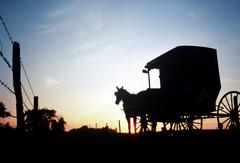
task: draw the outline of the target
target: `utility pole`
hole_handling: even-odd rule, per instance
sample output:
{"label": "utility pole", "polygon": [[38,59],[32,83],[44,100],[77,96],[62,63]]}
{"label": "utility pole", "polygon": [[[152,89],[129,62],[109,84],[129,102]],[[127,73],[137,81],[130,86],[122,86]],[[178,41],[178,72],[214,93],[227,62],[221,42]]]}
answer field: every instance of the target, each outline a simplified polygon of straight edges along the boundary
{"label": "utility pole", "polygon": [[14,91],[15,93],[16,102],[16,106],[17,124],[17,130],[22,133],[24,132],[25,128],[24,120],[23,107],[22,93],[21,88],[21,72],[20,55],[20,46],[18,42],[13,42],[13,46],[12,61],[13,80]]}

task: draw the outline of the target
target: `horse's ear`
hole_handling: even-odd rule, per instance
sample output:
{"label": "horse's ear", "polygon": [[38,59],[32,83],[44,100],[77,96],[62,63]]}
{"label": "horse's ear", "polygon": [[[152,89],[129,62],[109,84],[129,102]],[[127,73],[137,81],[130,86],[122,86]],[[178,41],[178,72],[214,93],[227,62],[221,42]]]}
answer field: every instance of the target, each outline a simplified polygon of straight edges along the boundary
{"label": "horse's ear", "polygon": [[123,89],[123,86],[120,88]]}
{"label": "horse's ear", "polygon": [[118,86],[116,86],[117,90],[119,90]]}

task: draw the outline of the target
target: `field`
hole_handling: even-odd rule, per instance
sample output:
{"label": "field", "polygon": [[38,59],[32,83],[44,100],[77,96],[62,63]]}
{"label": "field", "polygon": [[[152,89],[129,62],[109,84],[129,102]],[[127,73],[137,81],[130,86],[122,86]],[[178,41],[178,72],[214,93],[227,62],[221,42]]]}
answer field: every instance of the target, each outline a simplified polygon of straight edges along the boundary
{"label": "field", "polygon": [[222,131],[218,130],[190,131],[171,133],[166,132],[164,133],[151,133],[134,135],[114,133],[115,132],[108,132],[100,130],[91,130],[81,131],[75,130],[75,131],[64,133],[60,135],[49,134],[35,135],[26,134],[21,136],[17,135],[14,131],[1,133],[1,155],[6,156],[15,155],[22,159],[26,157],[32,157],[38,160],[52,159],[55,160],[67,159],[76,160],[112,160],[112,159],[120,161],[137,160],[151,160],[167,158],[169,160],[184,160],[194,156],[196,158],[204,160],[208,158],[217,160],[226,159],[234,159],[233,156],[237,157],[240,145],[240,131]]}

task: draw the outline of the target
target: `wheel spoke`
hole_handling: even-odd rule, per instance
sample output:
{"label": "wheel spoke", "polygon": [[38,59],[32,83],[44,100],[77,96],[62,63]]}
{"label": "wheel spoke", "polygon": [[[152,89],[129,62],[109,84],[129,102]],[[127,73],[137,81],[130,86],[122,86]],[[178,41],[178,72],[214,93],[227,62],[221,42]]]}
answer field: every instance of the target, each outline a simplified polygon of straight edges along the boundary
{"label": "wheel spoke", "polygon": [[230,117],[226,118],[222,123],[223,125],[226,121],[230,120]]}
{"label": "wheel spoke", "polygon": [[179,129],[182,130],[181,125],[182,127],[182,123],[179,123]]}
{"label": "wheel spoke", "polygon": [[181,130],[181,121],[178,125],[178,130],[182,131]]}
{"label": "wheel spoke", "polygon": [[218,110],[227,114],[231,113],[224,110]]}
{"label": "wheel spoke", "polygon": [[137,125],[137,131],[141,126],[140,124],[138,127]]}
{"label": "wheel spoke", "polygon": [[230,112],[230,111],[227,106],[223,103],[221,103],[224,107],[224,108]]}
{"label": "wheel spoke", "polygon": [[[240,99],[238,99],[238,95],[237,93],[234,97],[236,96],[237,102],[238,102],[236,107],[239,107],[240,103]],[[234,104],[233,103],[233,105],[234,105]],[[234,109],[234,106],[233,107]]]}
{"label": "wheel spoke", "polygon": [[192,125],[193,129],[198,129],[198,126],[194,125],[193,126]]}
{"label": "wheel spoke", "polygon": [[191,126],[195,129],[199,129],[199,126],[198,126],[194,124]]}
{"label": "wheel spoke", "polygon": [[224,127],[227,129],[231,121],[229,117],[229,120],[226,126]]}
{"label": "wheel spoke", "polygon": [[226,100],[230,110],[231,112],[232,109],[230,105],[227,97],[225,97]]}
{"label": "wheel spoke", "polygon": [[201,124],[201,122],[199,122],[195,121],[195,122],[192,123],[194,124]]}
{"label": "wheel spoke", "polygon": [[184,123],[181,123],[181,125],[183,128],[184,131],[185,129]]}

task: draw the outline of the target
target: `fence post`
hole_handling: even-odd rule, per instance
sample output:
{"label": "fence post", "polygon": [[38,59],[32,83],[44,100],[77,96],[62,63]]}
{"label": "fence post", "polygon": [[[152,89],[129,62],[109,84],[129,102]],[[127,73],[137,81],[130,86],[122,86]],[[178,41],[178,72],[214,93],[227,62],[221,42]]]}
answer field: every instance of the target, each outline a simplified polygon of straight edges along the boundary
{"label": "fence post", "polygon": [[25,128],[24,120],[23,107],[22,93],[21,88],[21,71],[20,54],[20,47],[19,43],[15,42],[13,44],[12,61],[13,80],[13,85],[15,94],[16,102],[16,106],[17,124],[17,130],[20,132],[24,132]]}
{"label": "fence post", "polygon": [[36,111],[38,111],[38,96],[34,96],[34,108],[32,108]]}
{"label": "fence post", "polygon": [[33,119],[33,131],[36,132],[38,131],[39,127],[39,121],[40,117],[38,116],[40,116],[38,110],[39,110],[38,107],[38,96],[34,96],[34,101],[33,114],[34,118]]}
{"label": "fence post", "polygon": [[120,134],[121,132],[121,127],[120,120],[118,120],[119,132]]}

